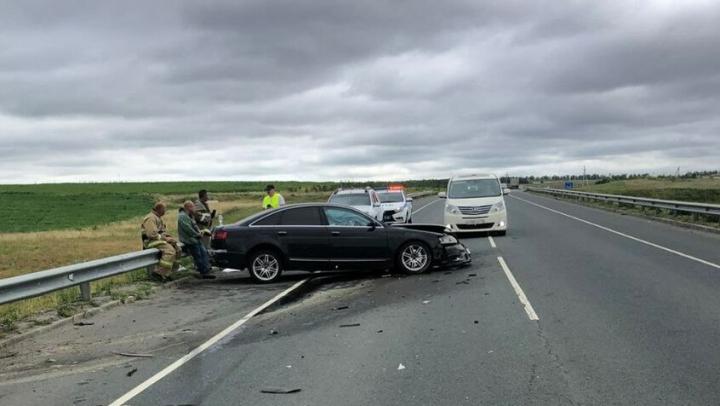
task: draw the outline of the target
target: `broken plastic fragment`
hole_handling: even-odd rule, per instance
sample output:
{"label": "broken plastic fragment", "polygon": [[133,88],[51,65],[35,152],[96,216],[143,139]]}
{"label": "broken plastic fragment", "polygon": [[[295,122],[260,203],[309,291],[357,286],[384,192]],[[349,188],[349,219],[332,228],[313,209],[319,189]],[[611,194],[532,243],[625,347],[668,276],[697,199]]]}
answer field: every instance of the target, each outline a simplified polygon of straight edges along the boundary
{"label": "broken plastic fragment", "polygon": [[398,370],[402,370],[406,369],[406,368],[401,362],[398,367]]}
{"label": "broken plastic fragment", "polygon": [[302,390],[299,388],[281,388],[269,387],[271,388],[267,388],[261,389],[262,394],[263,393],[276,394],[288,394],[300,392]]}

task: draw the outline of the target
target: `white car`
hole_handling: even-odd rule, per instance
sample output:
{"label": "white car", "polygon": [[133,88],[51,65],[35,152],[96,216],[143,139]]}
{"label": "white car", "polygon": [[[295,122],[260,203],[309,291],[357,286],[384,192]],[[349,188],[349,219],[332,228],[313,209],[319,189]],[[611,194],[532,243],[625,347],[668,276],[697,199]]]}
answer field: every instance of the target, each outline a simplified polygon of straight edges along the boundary
{"label": "white car", "polygon": [[499,235],[505,235],[508,227],[507,213],[504,198],[504,192],[497,177],[493,175],[466,175],[453,177],[448,181],[447,193],[441,192],[437,196],[447,199],[444,212],[444,221],[454,232],[473,232],[486,231]]}
{"label": "white car", "polygon": [[377,220],[382,222],[383,218],[383,211],[378,193],[373,188],[367,188],[365,189],[339,189],[331,195],[328,201],[330,203],[349,206],[363,212]]}
{"label": "white car", "polygon": [[377,191],[379,195],[383,212],[383,222],[412,223],[412,198],[407,196],[406,195],[403,189],[391,189],[382,189]]}

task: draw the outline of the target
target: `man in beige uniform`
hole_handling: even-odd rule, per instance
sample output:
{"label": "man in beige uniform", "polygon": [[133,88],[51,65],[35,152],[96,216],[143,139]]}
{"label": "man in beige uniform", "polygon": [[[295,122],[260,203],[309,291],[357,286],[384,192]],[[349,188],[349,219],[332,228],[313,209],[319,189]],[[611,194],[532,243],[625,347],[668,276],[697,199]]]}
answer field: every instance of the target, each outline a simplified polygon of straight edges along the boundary
{"label": "man in beige uniform", "polygon": [[166,231],[167,229],[162,219],[166,211],[166,205],[161,202],[155,204],[151,212],[144,217],[141,227],[143,245],[144,249],[156,248],[161,251],[161,257],[158,268],[156,267],[155,272],[164,277],[170,274],[176,266],[177,256],[179,252],[176,240],[169,235]]}

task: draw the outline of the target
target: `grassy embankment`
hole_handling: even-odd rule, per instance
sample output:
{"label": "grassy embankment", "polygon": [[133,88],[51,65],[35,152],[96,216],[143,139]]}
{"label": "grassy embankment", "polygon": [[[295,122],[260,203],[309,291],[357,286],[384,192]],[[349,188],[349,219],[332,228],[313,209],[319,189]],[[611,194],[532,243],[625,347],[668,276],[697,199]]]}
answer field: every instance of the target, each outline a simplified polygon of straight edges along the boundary
{"label": "grassy embankment", "polygon": [[[4,278],[123,253],[140,250],[139,225],[142,217],[156,200],[164,200],[170,204],[165,220],[172,234],[176,235],[177,208],[184,200],[192,199],[195,190],[206,187],[213,192],[213,208],[223,215],[226,223],[236,221],[259,210],[260,192],[248,193],[247,190],[257,190],[254,183],[214,182],[201,184],[189,182],[185,183],[135,184],[88,184],[0,186],[0,207],[3,207],[4,216],[0,216],[0,278]],[[16,323],[29,315],[48,309],[56,309],[60,316],[72,314],[79,295],[79,289],[75,288],[0,307],[0,333],[13,329]],[[146,271],[142,270],[99,281],[92,284],[93,293],[121,299],[126,294],[119,287],[132,283],[138,287],[131,294],[143,297],[153,288],[146,280]],[[328,192],[314,190],[328,187],[298,183],[285,196],[289,203],[327,199]]]}
{"label": "grassy embankment", "polygon": [[[651,178],[612,181],[605,183],[590,183],[586,186],[579,181],[575,182],[575,190],[582,191],[643,197],[660,199],[720,204],[720,178],[714,177],[705,177],[693,179]],[[720,227],[717,217],[713,216],[696,215],[679,213],[662,210],[637,208],[626,205],[619,205],[595,201],[587,201],[588,204],[629,214],[673,219],[679,221],[699,224],[716,228]],[[546,183],[545,186],[561,188],[562,184],[550,184]]]}

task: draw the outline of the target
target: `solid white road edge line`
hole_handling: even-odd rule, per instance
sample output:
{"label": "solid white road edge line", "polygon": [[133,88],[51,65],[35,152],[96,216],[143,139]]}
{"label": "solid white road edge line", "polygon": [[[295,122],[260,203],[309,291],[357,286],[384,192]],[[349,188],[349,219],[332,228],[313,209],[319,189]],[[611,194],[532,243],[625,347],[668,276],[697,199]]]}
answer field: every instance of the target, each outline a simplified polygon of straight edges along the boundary
{"label": "solid white road edge line", "polygon": [[615,230],[565,213],[515,196],[510,196],[513,198],[525,202],[529,204],[555,213],[581,222],[606,231],[653,247],[703,264],[720,270],[720,265],[670,248]]}
{"label": "solid white road edge line", "polygon": [[539,318],[526,296],[524,292],[514,277],[508,266],[503,258],[499,256],[497,259],[516,293],[520,301],[523,305],[526,312],[530,320],[539,320]]}
{"label": "solid white road edge line", "polygon": [[491,237],[493,236],[488,236],[488,239],[492,248],[496,248],[496,245],[493,238]]}
{"label": "solid white road edge line", "polygon": [[246,315],[242,318],[226,328],[181,358],[171,364],[134,388],[121,397],[114,401],[108,406],[123,406],[130,400],[195,357],[215,344],[244,324],[253,317],[307,282],[311,278],[306,278],[296,283]]}
{"label": "solid white road edge line", "polygon": [[431,205],[437,202],[442,201],[442,199],[437,199],[421,207],[416,210],[413,210],[413,214],[417,213]]}

